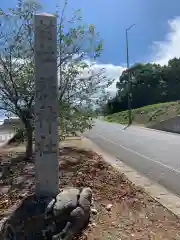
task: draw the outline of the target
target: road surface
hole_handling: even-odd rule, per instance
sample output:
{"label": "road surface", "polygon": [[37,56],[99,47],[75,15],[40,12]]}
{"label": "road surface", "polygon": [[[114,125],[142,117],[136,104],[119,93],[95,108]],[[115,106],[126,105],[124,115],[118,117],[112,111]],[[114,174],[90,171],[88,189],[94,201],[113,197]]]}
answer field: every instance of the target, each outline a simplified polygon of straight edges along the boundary
{"label": "road surface", "polygon": [[158,131],[139,127],[135,126],[131,126],[125,130],[123,125],[96,120],[93,129],[85,133],[85,137],[89,138],[91,140],[100,147],[108,153],[116,157],[118,161],[121,161],[133,168],[142,173],[148,177],[152,180],[160,184],[175,194],[180,195],[180,135],[176,134]]}

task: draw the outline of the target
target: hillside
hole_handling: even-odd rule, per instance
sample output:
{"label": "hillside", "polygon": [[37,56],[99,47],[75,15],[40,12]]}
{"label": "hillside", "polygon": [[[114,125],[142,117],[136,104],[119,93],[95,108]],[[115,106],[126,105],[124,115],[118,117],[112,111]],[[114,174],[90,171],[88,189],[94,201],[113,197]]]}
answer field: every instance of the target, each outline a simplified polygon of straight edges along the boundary
{"label": "hillside", "polygon": [[[132,110],[132,114],[133,122],[134,124],[138,124],[150,127],[151,126],[161,121],[166,120],[170,118],[175,116],[180,115],[180,100],[175,102],[162,103],[146,106]],[[111,115],[105,116],[105,120],[109,122],[114,122],[123,124],[127,124],[128,122],[128,111],[123,111],[121,112],[115,113]]]}

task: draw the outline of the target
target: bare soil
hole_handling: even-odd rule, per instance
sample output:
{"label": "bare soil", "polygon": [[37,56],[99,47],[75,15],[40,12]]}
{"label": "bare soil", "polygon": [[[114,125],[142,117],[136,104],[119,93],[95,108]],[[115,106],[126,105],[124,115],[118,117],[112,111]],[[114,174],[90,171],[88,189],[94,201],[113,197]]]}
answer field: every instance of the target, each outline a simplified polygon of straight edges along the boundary
{"label": "bare soil", "polygon": [[[95,202],[94,208],[97,210],[97,215],[92,216],[91,222],[88,227],[78,239],[103,240],[109,239],[116,240],[150,240],[148,239],[157,240],[180,240],[180,220],[148,195],[141,189],[132,184],[124,175],[105,162],[102,157],[89,150],[72,147],[65,147],[60,150],[60,160],[61,177],[60,188],[67,186],[71,186],[82,187],[87,186],[92,188]],[[23,152],[15,148],[7,149],[1,149],[0,156],[1,165],[0,188],[0,217],[1,219],[10,213],[11,207],[20,202],[28,195],[34,193],[34,164],[33,159],[30,163],[23,159]],[[112,204],[112,208],[110,212],[106,208],[108,204]]]}

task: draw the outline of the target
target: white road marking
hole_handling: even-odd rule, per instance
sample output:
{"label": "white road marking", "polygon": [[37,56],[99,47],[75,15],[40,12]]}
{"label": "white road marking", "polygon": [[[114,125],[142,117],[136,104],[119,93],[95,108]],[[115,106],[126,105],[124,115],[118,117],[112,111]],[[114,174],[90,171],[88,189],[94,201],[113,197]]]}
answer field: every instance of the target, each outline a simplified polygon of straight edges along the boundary
{"label": "white road marking", "polygon": [[110,140],[105,137],[102,136],[98,134],[96,134],[97,136],[105,140],[106,141],[107,141],[126,150],[133,153],[134,154],[135,154],[146,159],[150,160],[150,161],[158,164],[164,167],[169,169],[170,170],[178,173],[179,174],[180,174],[180,170],[175,169],[168,165],[162,163],[146,156],[135,151],[124,146],[120,144],[118,144],[115,142]]}

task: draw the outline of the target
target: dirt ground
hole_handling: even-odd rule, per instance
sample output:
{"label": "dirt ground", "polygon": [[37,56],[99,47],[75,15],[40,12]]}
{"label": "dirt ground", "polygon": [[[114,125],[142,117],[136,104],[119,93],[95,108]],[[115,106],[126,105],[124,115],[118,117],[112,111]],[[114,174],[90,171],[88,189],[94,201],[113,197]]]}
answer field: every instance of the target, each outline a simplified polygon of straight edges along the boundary
{"label": "dirt ground", "polygon": [[[142,189],[138,188],[128,181],[125,175],[116,170],[111,166],[103,161],[102,157],[89,150],[72,147],[65,147],[60,149],[60,163],[61,177],[60,188],[67,186],[73,186],[80,187],[87,186],[92,188],[95,202],[94,208],[97,210],[97,214],[92,216],[89,226],[79,239],[98,240],[138,240],[143,239],[162,240],[180,240],[180,220],[145,193]],[[34,192],[34,161],[28,162],[23,159],[23,148],[1,149],[0,156],[1,165],[0,178],[0,220],[10,213],[11,207],[19,202],[29,194]],[[107,204],[112,204],[111,210],[107,211]]]}

